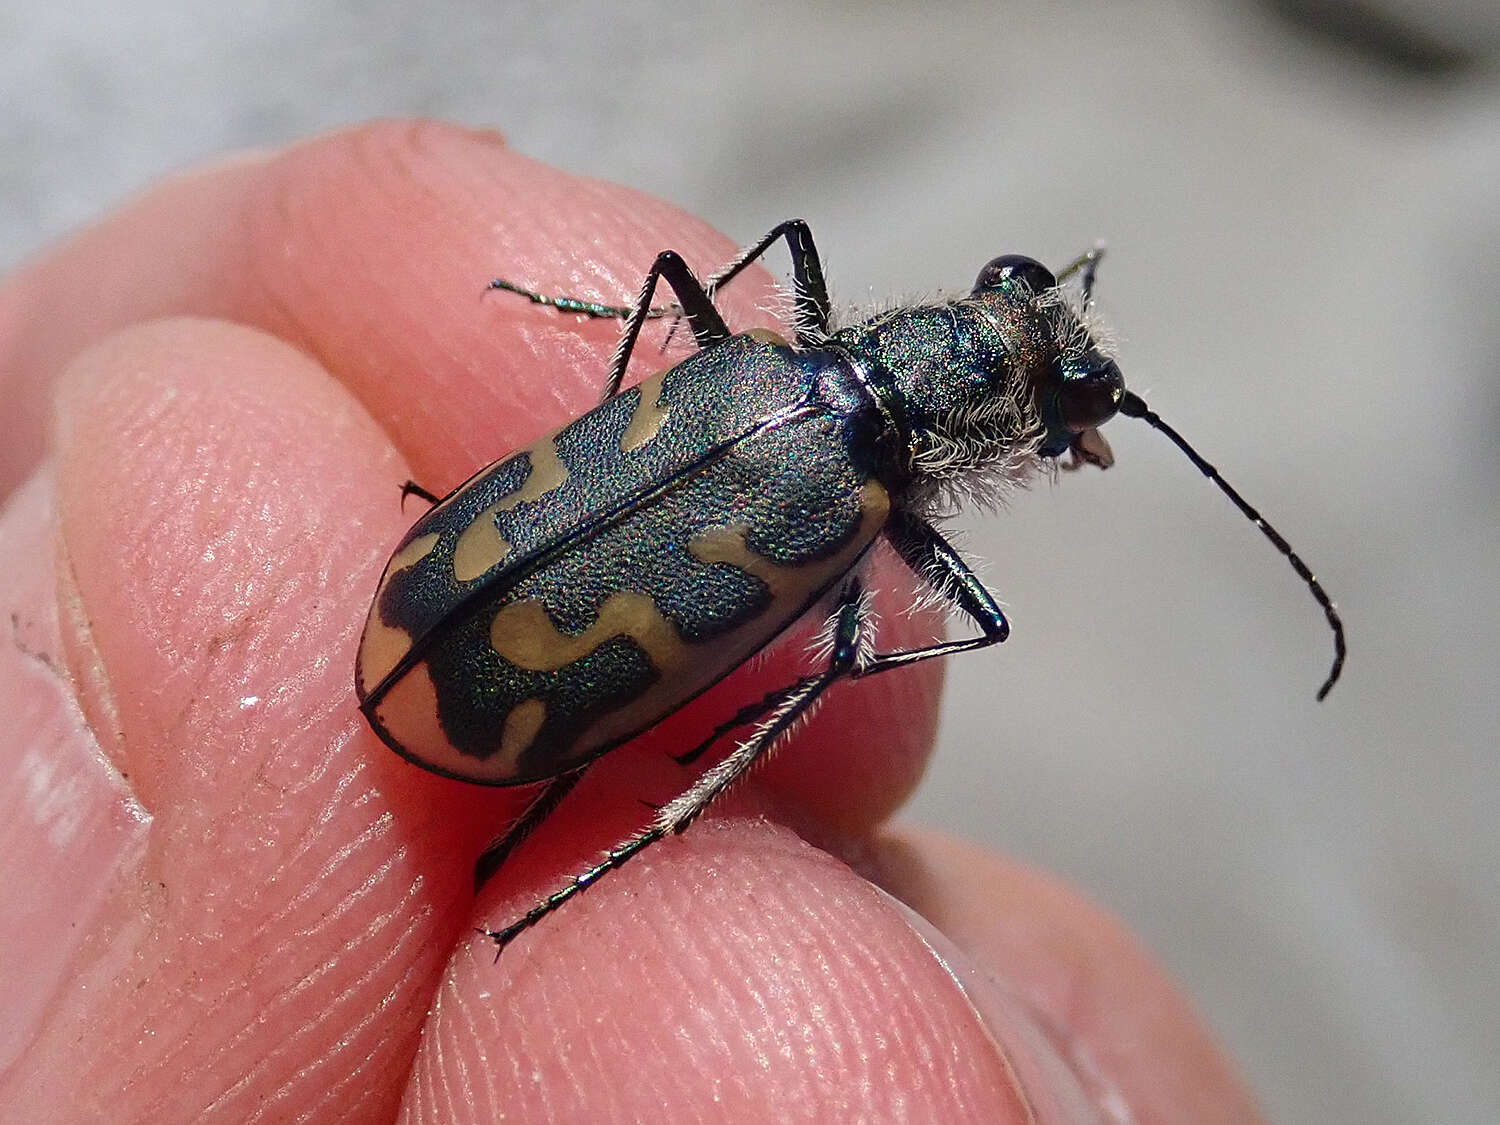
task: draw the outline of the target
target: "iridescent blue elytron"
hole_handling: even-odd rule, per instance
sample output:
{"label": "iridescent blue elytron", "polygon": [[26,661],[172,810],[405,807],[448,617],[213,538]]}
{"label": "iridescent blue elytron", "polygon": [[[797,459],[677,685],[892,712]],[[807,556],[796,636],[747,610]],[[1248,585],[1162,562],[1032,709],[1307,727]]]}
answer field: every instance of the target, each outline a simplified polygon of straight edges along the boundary
{"label": "iridescent blue elytron", "polygon": [[[1135,394],[1088,327],[1097,250],[1055,275],[1033,259],[1009,254],[989,262],[965,297],[893,310],[835,331],[818,255],[805,222],[782,223],[703,284],[671,250],[657,256],[636,304],[627,308],[537,294],[504,280],[491,285],[567,311],[626,320],[600,406],[529,447],[479,472],[416,521],[386,567],[361,643],[355,679],[361,709],[385,743],[423,768],[486,785],[546,784],[521,818],[479,861],[484,878],[554,809],[595,758],[646,729],[722,678],[811,611],[828,617],[830,646],[824,665],[741,709],[681,759],[690,763],[739,727],[749,732],[639,832],[521,918],[490,935],[500,947],[653,842],[683,829],[780,739],[832,684],[1003,641],[1009,627],[995,600],[931,521],[958,497],[1024,480],[1058,456],[1107,468],[1113,457],[1097,428],[1118,413],[1143,419],[1174,441],[1275,544],[1309,586],[1335,634],[1335,659],[1320,700],[1339,676],[1345,653],[1342,623],[1321,585],[1279,534]],[[975,623],[978,634],[906,651],[880,652],[871,635],[860,562],[883,536],[920,581]],[[793,341],[762,330],[733,335],[714,306],[713,295],[781,239],[792,253],[795,304]],[[644,320],[668,312],[685,319],[699,347],[689,359],[626,390],[620,386]],[[658,280],[667,281],[678,301],[669,311],[651,305]]]}

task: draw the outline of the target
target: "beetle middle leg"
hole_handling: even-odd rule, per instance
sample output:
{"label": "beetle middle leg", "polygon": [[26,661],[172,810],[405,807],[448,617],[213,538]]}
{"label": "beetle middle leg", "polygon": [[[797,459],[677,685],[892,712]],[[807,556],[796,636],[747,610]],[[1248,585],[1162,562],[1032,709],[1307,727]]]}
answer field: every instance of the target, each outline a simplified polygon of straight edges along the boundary
{"label": "beetle middle leg", "polygon": [[664,250],[658,254],[647,275],[612,358],[608,380],[602,399],[606,401],[619,393],[630,357],[643,324],[652,311],[651,299],[659,279],[664,279],[672,289],[700,348],[709,348],[730,336],[730,330],[714,305],[712,296],[676,251]]}
{"label": "beetle middle leg", "polygon": [[439,497],[413,480],[409,479],[401,487],[401,500],[403,504],[409,496],[415,496],[425,501],[431,506],[436,506],[440,501]]}
{"label": "beetle middle leg", "polygon": [[704,773],[689,789],[663,806],[650,826],[609,851],[600,863],[573,878],[569,884],[545,898],[523,916],[501,929],[484,931],[497,945],[497,956],[515,938],[606,875],[665,837],[683,832],[718,797],[766,755],[834,683],[853,674],[859,659],[866,622],[863,584],[855,577],[845,585],[834,621],[832,651],[825,670],[802,678],[781,692],[781,697],[761,725],[726,757]]}

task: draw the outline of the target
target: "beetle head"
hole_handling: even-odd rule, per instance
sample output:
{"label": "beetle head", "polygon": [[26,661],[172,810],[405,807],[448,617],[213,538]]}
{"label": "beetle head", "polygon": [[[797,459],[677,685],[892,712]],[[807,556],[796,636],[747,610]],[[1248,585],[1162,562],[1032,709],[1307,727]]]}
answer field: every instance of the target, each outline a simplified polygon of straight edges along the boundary
{"label": "beetle head", "polygon": [[1100,348],[1085,322],[1087,295],[1081,307],[1064,298],[1056,276],[1034,258],[1011,254],[992,259],[979,273],[971,296],[1007,322],[1006,339],[1023,344],[1012,357],[1029,381],[1044,434],[1037,451],[1041,456],[1054,457],[1071,450],[1076,460],[1108,468],[1114,457],[1097,428],[1116,415],[1125,390],[1123,377],[1115,361]]}

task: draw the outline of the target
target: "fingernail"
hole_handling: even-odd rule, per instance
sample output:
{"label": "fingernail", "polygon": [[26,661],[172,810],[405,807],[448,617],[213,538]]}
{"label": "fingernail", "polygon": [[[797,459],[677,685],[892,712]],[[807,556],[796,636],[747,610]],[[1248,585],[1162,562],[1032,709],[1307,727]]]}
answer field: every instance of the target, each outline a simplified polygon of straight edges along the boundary
{"label": "fingernail", "polygon": [[964,996],[1013,1079],[1017,1093],[1038,1125],[1056,1122],[1071,1125],[1125,1125],[1136,1121],[1121,1091],[1095,1066],[1082,1043],[1046,1019],[999,975],[977,964],[926,919],[893,897],[891,901],[904,916]]}
{"label": "fingernail", "polygon": [[0,656],[0,803],[0,898],[4,903],[3,962],[7,965],[4,1016],[0,1021],[0,1073],[17,1059],[31,1039],[126,862],[141,853],[149,821],[125,782],[101,751],[80,710],[63,658],[58,616],[54,496],[51,478],[44,470],[19,489],[0,513],[0,572],[7,576],[0,593],[0,627],[7,632]]}

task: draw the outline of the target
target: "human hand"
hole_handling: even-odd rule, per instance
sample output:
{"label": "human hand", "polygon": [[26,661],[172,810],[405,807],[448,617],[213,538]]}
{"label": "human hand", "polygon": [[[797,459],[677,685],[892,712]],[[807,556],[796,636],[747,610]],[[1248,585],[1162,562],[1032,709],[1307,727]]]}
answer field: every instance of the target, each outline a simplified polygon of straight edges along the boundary
{"label": "human hand", "polygon": [[[593,404],[618,330],[483,291],[494,272],[548,291],[628,299],[655,252],[670,245],[706,273],[734,247],[666,205],[616,187],[572,178],[508,152],[495,138],[427,124],[377,124],[173,179],[17,273],[0,292],[4,395],[12,405],[0,475],[11,497],[0,519],[7,645],[0,656],[9,845],[0,851],[12,988],[1,1040],[0,1118],[38,1121],[543,1120],[1251,1121],[1253,1105],[1182,999],[1119,926],[1042,875],[931,834],[882,826],[915,784],[933,739],[939,669],[928,665],[840,689],[773,762],[683,836],[663,842],[518,939],[500,959],[474,928],[507,922],[642,822],[641,800],[662,802],[686,783],[667,753],[792,673],[799,646],[742,671],[643,738],[610,754],[475,900],[469,883],[474,858],[530,795],[442,780],[399,760],[367,729],[352,700],[353,652],[380,569],[416,511],[402,511],[397,487],[409,477],[438,492]],[[909,583],[895,566],[878,572],[889,644],[931,633],[932,621],[903,615]],[[762,275],[723,295],[732,326],[755,324],[769,287]]]}

